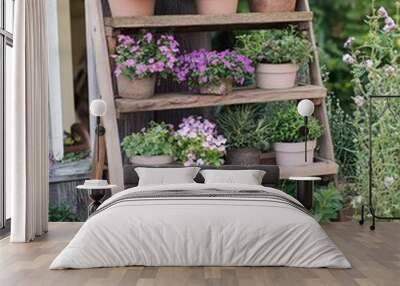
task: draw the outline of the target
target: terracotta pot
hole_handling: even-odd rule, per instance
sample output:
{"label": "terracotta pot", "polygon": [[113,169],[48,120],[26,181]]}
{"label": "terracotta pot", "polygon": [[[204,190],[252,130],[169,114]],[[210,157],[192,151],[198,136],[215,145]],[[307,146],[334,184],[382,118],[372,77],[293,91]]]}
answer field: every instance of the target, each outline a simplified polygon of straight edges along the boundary
{"label": "terracotta pot", "polygon": [[110,7],[112,16],[115,17],[122,17],[143,16],[149,16],[154,15],[155,6],[156,0],[109,0]]}
{"label": "terracotta pot", "polygon": [[254,148],[242,148],[238,149],[229,149],[227,152],[226,160],[227,158],[227,163],[233,165],[256,165],[260,163],[261,152],[258,150]]}
{"label": "terracotta pot", "polygon": [[296,85],[297,71],[299,70],[299,66],[295,64],[258,64],[256,70],[256,77],[257,87],[264,89],[285,89],[292,88]]}
{"label": "terracotta pot", "polygon": [[196,0],[198,14],[211,15],[217,15],[236,14],[238,5],[238,0]]}
{"label": "terracotta pot", "polygon": [[118,86],[119,96],[124,98],[137,99],[144,99],[149,98],[153,96],[155,92],[156,76],[135,80],[131,80],[129,77],[121,75],[117,80]]}
{"label": "terracotta pot", "polygon": [[249,0],[250,4],[250,10],[253,12],[263,12],[261,13],[270,12],[291,12],[295,10],[296,4],[296,0]]}
{"label": "terracotta pot", "polygon": [[149,166],[160,165],[164,165],[169,164],[173,162],[173,157],[171,156],[165,155],[162,155],[158,156],[133,156],[129,158],[129,160],[132,164],[136,165]]}
{"label": "terracotta pot", "polygon": [[314,152],[316,145],[316,141],[307,141],[307,162],[305,162],[305,142],[297,143],[275,143],[273,147],[275,151],[276,157],[276,164],[283,166],[296,166],[309,165],[313,163],[314,157]]}
{"label": "terracotta pot", "polygon": [[200,94],[206,94],[221,95],[225,95],[229,94],[232,90],[233,88],[232,81],[228,80],[224,80],[217,84],[210,84],[206,86],[200,88],[200,91],[199,89]]}

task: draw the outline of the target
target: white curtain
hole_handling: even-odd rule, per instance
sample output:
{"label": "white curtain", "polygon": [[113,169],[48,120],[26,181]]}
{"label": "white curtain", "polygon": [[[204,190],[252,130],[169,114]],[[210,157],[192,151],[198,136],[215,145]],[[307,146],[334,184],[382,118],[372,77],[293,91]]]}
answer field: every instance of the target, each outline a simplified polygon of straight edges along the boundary
{"label": "white curtain", "polygon": [[7,187],[11,189],[12,197],[11,242],[28,242],[47,232],[48,222],[48,94],[49,87],[48,76],[48,52],[46,22],[46,0],[17,0],[15,4],[15,21],[13,90],[13,94],[8,100],[6,140],[7,159]]}

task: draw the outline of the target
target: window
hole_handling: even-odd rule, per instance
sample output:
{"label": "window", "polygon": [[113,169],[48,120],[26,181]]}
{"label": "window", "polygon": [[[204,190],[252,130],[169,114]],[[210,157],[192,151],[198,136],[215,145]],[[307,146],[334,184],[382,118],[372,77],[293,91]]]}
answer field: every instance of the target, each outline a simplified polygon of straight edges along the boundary
{"label": "window", "polygon": [[0,0],[0,228],[4,229],[10,216],[10,196],[5,189],[5,178],[4,174],[5,158],[4,159],[5,152],[4,148],[5,132],[5,104],[6,98],[10,96],[11,90],[11,75],[12,61],[13,33],[14,0]]}

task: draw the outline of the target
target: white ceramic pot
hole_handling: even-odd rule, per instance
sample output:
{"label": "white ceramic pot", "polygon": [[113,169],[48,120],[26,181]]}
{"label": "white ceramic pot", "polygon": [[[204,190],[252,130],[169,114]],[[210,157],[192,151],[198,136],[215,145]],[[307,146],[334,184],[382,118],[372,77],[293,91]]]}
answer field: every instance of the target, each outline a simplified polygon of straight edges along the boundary
{"label": "white ceramic pot", "polygon": [[313,163],[314,157],[314,151],[316,147],[316,141],[307,141],[307,162],[305,162],[305,142],[297,143],[275,143],[273,146],[276,156],[276,163],[281,166],[296,166],[309,165]]}
{"label": "white ceramic pot", "polygon": [[117,79],[118,88],[118,92],[120,97],[134,99],[144,99],[149,98],[153,96],[155,92],[156,76],[141,79],[133,80],[126,76],[122,75]]}
{"label": "white ceramic pot", "polygon": [[296,85],[297,71],[299,70],[299,66],[296,64],[258,64],[256,70],[256,77],[257,87],[264,89],[285,89],[292,88]]}
{"label": "white ceramic pot", "polygon": [[159,156],[133,156],[129,158],[130,162],[135,165],[151,166],[158,165],[164,165],[169,164],[173,162],[173,157],[171,156],[165,155],[161,155]]}

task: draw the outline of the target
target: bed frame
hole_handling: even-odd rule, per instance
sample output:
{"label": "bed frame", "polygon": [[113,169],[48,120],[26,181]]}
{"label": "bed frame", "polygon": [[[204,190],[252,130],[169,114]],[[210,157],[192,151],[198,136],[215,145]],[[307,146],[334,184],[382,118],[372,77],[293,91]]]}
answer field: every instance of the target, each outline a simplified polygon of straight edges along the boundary
{"label": "bed frame", "polygon": [[[208,169],[231,170],[262,170],[266,172],[264,176],[262,181],[262,185],[268,187],[273,187],[275,188],[279,186],[280,177],[279,170],[279,166],[259,165],[240,166],[238,165],[225,165],[220,167],[204,166],[200,168],[203,170]],[[134,169],[138,167],[157,168],[179,168],[183,167],[182,165],[152,166],[129,165],[124,167],[125,189],[137,186],[138,185],[139,177]],[[195,179],[196,183],[204,183],[204,179],[200,173],[199,173]]]}

